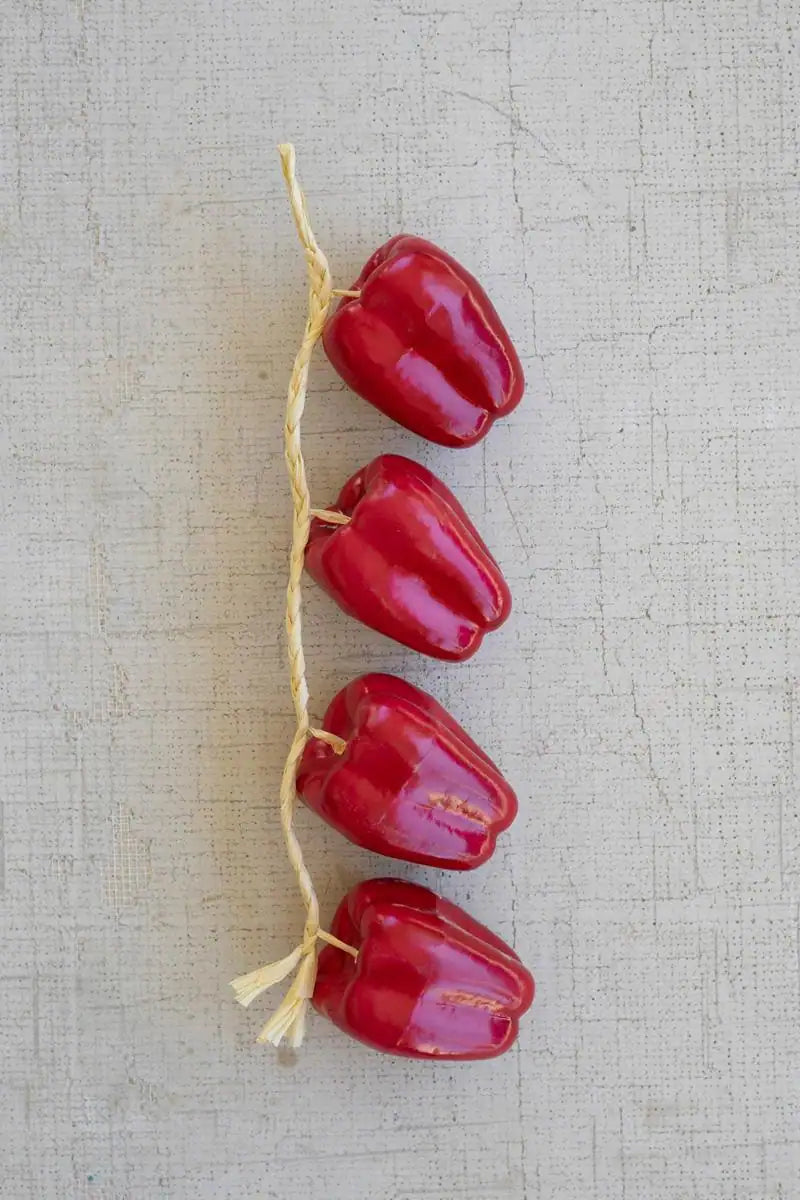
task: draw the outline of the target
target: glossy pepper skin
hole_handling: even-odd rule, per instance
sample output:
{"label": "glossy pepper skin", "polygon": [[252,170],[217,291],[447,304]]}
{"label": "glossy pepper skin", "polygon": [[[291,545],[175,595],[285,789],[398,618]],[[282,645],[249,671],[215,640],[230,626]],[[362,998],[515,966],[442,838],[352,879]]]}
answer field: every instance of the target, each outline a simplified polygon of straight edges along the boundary
{"label": "glossy pepper skin", "polygon": [[512,949],[463,910],[420,885],[396,879],[376,879],[360,883],[347,894],[339,906],[329,930],[358,951],[358,959],[330,945],[321,951],[312,1004],[342,1030],[375,1049],[404,1057],[450,1059],[482,1059],[497,1056],[509,1048],[517,1036],[519,1019],[533,1002],[534,980]]}
{"label": "glossy pepper skin", "polygon": [[402,456],[381,455],[355,474],[343,487],[335,507],[352,519],[344,526],[313,519],[306,554],[308,573],[351,615],[400,643],[437,658],[460,661],[469,658],[479,646],[485,633],[501,625],[510,612],[511,596],[501,572],[455,497],[428,469]]}
{"label": "glossy pepper skin", "polygon": [[519,359],[499,317],[479,283],[457,261],[427,240],[398,234],[373,254],[350,290],[360,291],[360,296],[343,298],[323,331],[323,346],[333,366],[353,390],[405,427],[434,442],[453,447],[473,445],[486,435],[496,419],[512,411],[522,398],[524,381]]}
{"label": "glossy pepper skin", "polygon": [[471,869],[485,862],[494,851],[497,835],[511,824],[517,812],[516,795],[496,767],[446,710],[424,691],[393,675],[372,673],[352,681],[332,700],[324,719],[324,729],[343,738],[347,746],[341,755],[323,740],[310,739],[299,765],[296,789],[305,803],[355,844],[388,857],[451,870]]}

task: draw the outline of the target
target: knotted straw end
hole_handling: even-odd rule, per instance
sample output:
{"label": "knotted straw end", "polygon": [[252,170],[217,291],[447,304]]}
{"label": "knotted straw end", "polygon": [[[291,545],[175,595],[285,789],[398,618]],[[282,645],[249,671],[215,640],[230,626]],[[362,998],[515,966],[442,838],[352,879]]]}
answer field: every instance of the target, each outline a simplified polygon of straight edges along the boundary
{"label": "knotted straw end", "polygon": [[278,1008],[256,1039],[259,1044],[269,1043],[277,1047],[285,1036],[291,1048],[298,1048],[303,1042],[308,1004],[313,994],[317,968],[316,948],[312,947],[304,955],[294,978],[286,995]]}
{"label": "knotted straw end", "polygon": [[231,982],[237,1001],[244,1007],[248,1007],[259,995],[284,979],[294,970],[300,959],[303,947],[298,945],[291,953],[280,960],[238,977]]}
{"label": "knotted straw end", "polygon": [[268,1042],[277,1047],[285,1036],[294,1049],[301,1045],[304,1036],[307,1005],[313,993],[317,966],[316,940],[300,945],[284,958],[233,980],[231,984],[235,992],[236,1000],[246,1008],[262,993],[283,980],[297,967],[296,973],[287,992],[278,1008],[264,1027],[257,1039],[258,1044]]}
{"label": "knotted straw end", "polygon": [[277,1047],[285,1036],[292,1048],[298,1048],[303,1041],[308,1003],[313,994],[317,971],[317,939],[321,940],[358,959],[358,950],[324,930],[319,930],[282,959],[234,979],[231,984],[236,994],[236,1000],[246,1008],[261,994],[284,979],[297,967],[295,976],[279,1007],[264,1027],[256,1040],[261,1044],[268,1042]]}

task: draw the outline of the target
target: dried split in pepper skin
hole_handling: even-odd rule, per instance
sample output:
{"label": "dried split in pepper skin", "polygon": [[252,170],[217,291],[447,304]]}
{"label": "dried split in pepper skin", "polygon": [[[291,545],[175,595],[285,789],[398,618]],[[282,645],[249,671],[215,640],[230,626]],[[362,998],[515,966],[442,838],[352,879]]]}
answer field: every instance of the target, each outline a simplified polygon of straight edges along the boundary
{"label": "dried split in pepper skin", "polygon": [[534,1000],[534,980],[512,949],[463,910],[421,885],[393,879],[376,879],[359,884],[342,899],[329,930],[358,951],[358,959],[330,945],[321,951],[312,1004],[339,1028],[375,1049],[404,1057],[446,1059],[482,1059],[497,1056],[509,1048],[517,1037],[519,1020]]}
{"label": "dried split in pepper skin", "polygon": [[476,652],[485,634],[501,625],[510,613],[511,597],[503,575],[455,496],[426,468],[400,455],[381,455],[347,481],[334,508],[352,518],[347,525],[333,525],[313,519],[305,558],[308,572],[352,617],[411,648],[440,659],[464,661]]}
{"label": "dried split in pepper skin", "polygon": [[397,235],[373,254],[350,290],[359,290],[359,297],[344,297],[326,324],[322,340],[328,358],[348,386],[401,425],[434,442],[451,447],[471,446],[485,436],[496,419],[513,411],[523,395],[524,381],[519,359],[501,320],[479,283],[456,260],[428,241],[409,235]]}
{"label": "dried split in pepper skin", "polygon": [[324,717],[323,728],[346,741],[345,751],[338,755],[327,742],[311,739],[300,761],[296,789],[306,804],[355,844],[385,856],[444,869],[463,870],[480,866],[494,853],[497,836],[512,823],[518,808],[513,790],[489,758],[443,707],[424,691],[393,675],[372,673],[352,681],[334,697]]}

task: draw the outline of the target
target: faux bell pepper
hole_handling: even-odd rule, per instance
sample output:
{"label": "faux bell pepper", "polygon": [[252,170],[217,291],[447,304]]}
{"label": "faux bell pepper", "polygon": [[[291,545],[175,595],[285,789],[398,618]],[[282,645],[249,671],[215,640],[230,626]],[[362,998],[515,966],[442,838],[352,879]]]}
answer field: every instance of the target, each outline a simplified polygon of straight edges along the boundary
{"label": "faux bell pepper", "polygon": [[419,435],[446,446],[471,446],[487,434],[495,419],[512,411],[522,398],[524,381],[519,359],[498,315],[479,283],[456,260],[428,241],[407,234],[394,237],[373,254],[350,290],[358,295],[344,296],[325,326],[322,343],[333,366],[352,389],[390,417]]}
{"label": "faux bell pepper", "polygon": [[358,952],[357,959],[338,947],[326,946],[320,953],[313,1005],[346,1033],[376,1049],[405,1057],[451,1059],[481,1059],[497,1056],[509,1048],[517,1037],[519,1020],[534,1000],[534,980],[511,948],[457,906],[418,884],[390,878],[362,882],[344,896],[329,931]]}
{"label": "faux bell pepper", "polygon": [[334,509],[350,518],[347,524],[326,523],[324,518],[313,519],[306,554],[306,566],[313,577],[352,617],[405,645],[440,659],[465,660],[477,650],[485,633],[501,625],[510,612],[511,598],[505,579],[460,504],[444,484],[423,466],[399,455],[382,455],[355,474],[342,489]]}
{"label": "faux bell pepper", "polygon": [[296,789],[306,804],[354,843],[378,854],[445,869],[469,869],[484,863],[494,851],[497,835],[511,824],[518,810],[514,792],[489,758],[443,707],[424,691],[393,675],[372,673],[352,681],[332,700],[324,719],[324,728],[346,743],[340,753],[324,740],[310,739],[299,764]]}

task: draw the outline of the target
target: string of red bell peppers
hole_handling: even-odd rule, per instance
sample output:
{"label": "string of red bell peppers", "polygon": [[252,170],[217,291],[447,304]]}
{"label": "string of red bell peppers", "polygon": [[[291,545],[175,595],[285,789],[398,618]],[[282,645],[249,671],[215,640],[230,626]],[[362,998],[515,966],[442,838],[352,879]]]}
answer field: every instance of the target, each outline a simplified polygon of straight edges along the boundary
{"label": "string of red bell peppers", "polygon": [[[297,796],[355,844],[395,859],[453,870],[471,869],[486,861],[517,812],[516,795],[491,760],[434,698],[398,677],[371,673],[351,682],[331,701],[321,729],[311,727],[302,639],[301,586],[303,566],[346,612],[399,642],[436,658],[464,661],[510,613],[510,593],[497,565],[454,495],[426,468],[401,456],[381,455],[345,483],[334,508],[312,510],[300,439],[311,353],[320,336],[330,361],[353,389],[404,426],[444,446],[471,446],[520,401],[524,385],[520,363],[501,321],[478,282],[452,258],[425,240],[404,235],[393,238],[371,257],[351,289],[333,289],[328,263],[313,235],[290,144],[278,149],[309,277],[308,317],[288,388],[284,447],[294,504],[286,619],[291,685],[297,724],[280,785],[281,824],[307,914],[301,943],[283,959],[233,981],[238,1001],[245,1005],[294,971],[293,983],[257,1040],[300,1045],[309,1003],[357,1040],[389,1053],[419,1058],[474,1059],[495,1056],[511,1046],[534,993],[533,978],[510,947],[461,909],[421,885],[389,878],[364,881],[340,902],[329,931],[320,928],[318,901],[292,823]],[[333,297],[341,297],[337,310],[328,316]]]}

